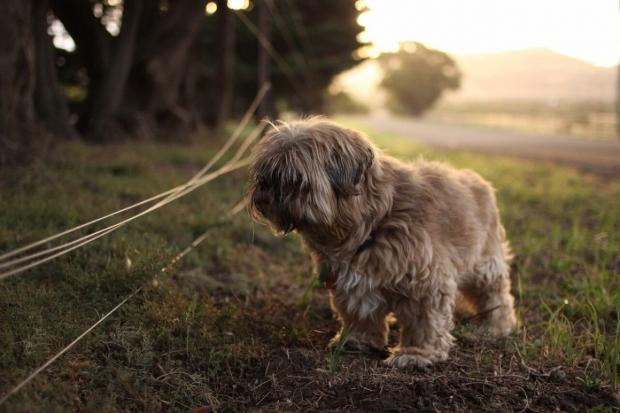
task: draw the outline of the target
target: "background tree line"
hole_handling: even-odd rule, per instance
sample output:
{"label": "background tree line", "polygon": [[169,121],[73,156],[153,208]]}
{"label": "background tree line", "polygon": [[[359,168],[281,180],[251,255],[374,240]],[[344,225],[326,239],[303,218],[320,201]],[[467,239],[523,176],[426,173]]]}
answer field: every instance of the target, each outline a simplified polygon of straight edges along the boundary
{"label": "background tree line", "polygon": [[[207,5],[207,0],[6,0],[0,19],[0,35],[3,39],[0,53],[0,160],[7,161],[28,153],[44,138],[78,137],[96,142],[133,138],[160,138],[175,139],[203,125],[217,127],[245,110],[257,91],[259,75],[271,82],[273,87],[260,115],[275,115],[278,110],[292,110],[302,113],[322,111],[324,91],[336,75],[357,63],[353,53],[361,46],[356,37],[363,30],[356,22],[358,14],[354,0],[253,0],[245,10],[231,10],[226,0],[217,0]],[[59,27],[64,27],[75,44],[74,51],[54,47]],[[271,52],[260,46],[257,35],[273,46]]]}

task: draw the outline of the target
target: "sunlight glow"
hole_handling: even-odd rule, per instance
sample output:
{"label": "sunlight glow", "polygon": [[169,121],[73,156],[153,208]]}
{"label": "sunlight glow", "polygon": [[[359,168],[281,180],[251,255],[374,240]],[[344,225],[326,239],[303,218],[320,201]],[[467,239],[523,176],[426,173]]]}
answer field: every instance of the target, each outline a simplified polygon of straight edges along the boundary
{"label": "sunlight glow", "polygon": [[[250,4],[249,0],[228,0],[227,3],[229,9],[236,10],[245,10],[249,8]],[[208,15],[212,15],[217,12],[218,7],[216,3],[210,0],[205,6],[205,13]]]}
{"label": "sunlight glow", "polygon": [[359,38],[373,43],[373,47],[359,54],[373,57],[382,51],[395,51],[401,41],[414,40],[451,53],[474,53],[542,47],[547,48],[600,65],[610,66],[618,63],[620,56],[620,13],[617,0],[391,0],[358,0],[356,7],[360,10],[368,9],[359,16],[358,21],[365,29]]}
{"label": "sunlight glow", "polygon": [[210,15],[214,14],[217,10],[217,4],[214,2],[208,2],[205,7],[205,11],[207,15]]}
{"label": "sunlight glow", "polygon": [[230,9],[237,10],[243,10],[248,9],[250,5],[249,0],[228,0],[227,4]]}
{"label": "sunlight glow", "polygon": [[55,18],[51,24],[48,29],[48,34],[53,37],[53,43],[56,48],[62,49],[72,53],[75,49],[76,45],[72,37],[69,35],[61,21]]}

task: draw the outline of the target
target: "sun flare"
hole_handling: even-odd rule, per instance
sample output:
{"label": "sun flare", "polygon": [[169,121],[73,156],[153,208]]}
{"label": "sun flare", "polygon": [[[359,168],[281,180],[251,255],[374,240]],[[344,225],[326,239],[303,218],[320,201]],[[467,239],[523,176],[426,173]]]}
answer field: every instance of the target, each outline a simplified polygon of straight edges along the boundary
{"label": "sun flare", "polygon": [[359,0],[356,5],[362,12],[357,21],[366,29],[360,34],[359,39],[373,44],[361,52],[366,56],[375,57],[379,52],[396,50],[401,41],[412,40],[421,41],[429,46],[453,53],[472,53],[541,47],[547,48],[600,65],[610,66],[618,63],[620,56],[620,13],[617,0],[524,0],[518,1],[508,0]]}

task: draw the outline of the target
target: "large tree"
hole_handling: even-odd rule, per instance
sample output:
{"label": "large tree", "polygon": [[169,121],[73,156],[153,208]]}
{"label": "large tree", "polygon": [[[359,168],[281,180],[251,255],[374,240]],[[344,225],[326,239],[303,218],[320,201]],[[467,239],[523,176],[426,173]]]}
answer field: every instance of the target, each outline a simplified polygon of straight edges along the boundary
{"label": "large tree", "polygon": [[[77,44],[76,52],[88,75],[87,96],[79,116],[78,129],[88,137],[100,141],[124,133],[150,135],[163,126],[187,126],[192,121],[180,103],[182,83],[188,68],[189,51],[204,19],[204,2],[200,0],[180,0],[164,2],[147,0],[129,0],[110,6],[108,2],[96,3],[99,16],[93,14],[93,4],[85,0],[53,0],[53,10]],[[122,9],[122,19],[117,23],[121,26],[119,34],[115,36],[105,29],[103,19]]]}
{"label": "large tree", "polygon": [[[97,142],[123,137],[173,137],[204,123],[221,126],[225,120],[244,111],[257,90],[258,42],[255,33],[245,26],[259,27],[258,10],[262,10],[261,25],[263,31],[270,33],[271,54],[260,59],[263,76],[272,82],[272,108],[285,108],[306,112],[321,112],[323,93],[335,75],[355,64],[353,53],[360,45],[356,38],[362,28],[355,22],[358,14],[354,0],[332,1],[273,0],[263,2],[261,8],[254,0],[246,11],[230,11],[225,0],[217,0],[217,11],[212,17],[205,13],[205,0],[6,0],[0,23],[0,33],[4,40],[0,50],[0,148],[16,148],[30,141],[27,136],[73,136],[78,134]],[[75,44],[75,48],[55,49],[50,31],[57,35],[62,26]]]}
{"label": "large tree", "polygon": [[[324,112],[325,91],[336,75],[359,63],[361,59],[354,57],[355,51],[363,45],[357,39],[358,35],[363,29],[357,22],[359,11],[355,6],[356,0],[315,0],[311,1],[299,0],[272,0],[270,10],[270,38],[274,49],[283,60],[271,59],[271,80],[273,85],[272,94],[276,108],[291,110],[304,114]],[[257,55],[256,38],[241,20],[237,26],[237,44],[236,81],[239,86],[235,104],[238,109],[247,105],[256,89],[256,69]],[[258,22],[258,11],[256,7],[248,11],[237,11],[246,14],[251,22]]]}
{"label": "large tree", "polygon": [[450,56],[443,52],[425,47],[422,43],[403,43],[397,52],[382,54],[379,58],[384,74],[381,86],[386,89],[389,95],[388,105],[393,111],[418,116],[422,114],[433,106],[446,90],[453,90],[460,87],[461,73],[456,63]]}

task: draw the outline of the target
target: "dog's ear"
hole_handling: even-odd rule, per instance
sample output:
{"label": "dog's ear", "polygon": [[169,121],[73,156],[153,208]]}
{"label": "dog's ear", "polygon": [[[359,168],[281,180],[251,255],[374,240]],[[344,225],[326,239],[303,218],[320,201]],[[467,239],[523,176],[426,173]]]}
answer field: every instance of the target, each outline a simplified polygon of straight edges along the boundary
{"label": "dog's ear", "polygon": [[326,165],[326,171],[332,186],[338,195],[346,196],[359,195],[359,185],[361,180],[368,168],[372,165],[374,158],[374,151],[369,147],[360,147],[353,148],[353,153],[347,153],[340,151],[333,151]]}

